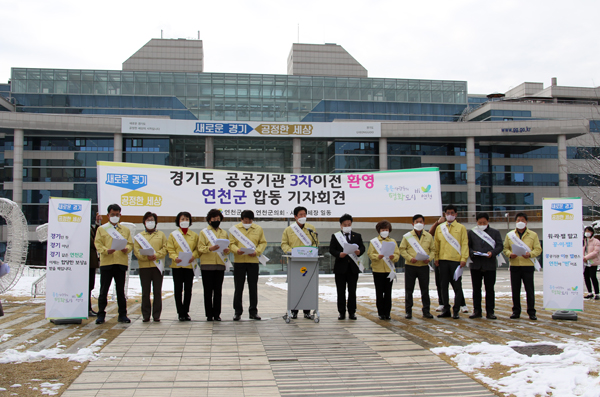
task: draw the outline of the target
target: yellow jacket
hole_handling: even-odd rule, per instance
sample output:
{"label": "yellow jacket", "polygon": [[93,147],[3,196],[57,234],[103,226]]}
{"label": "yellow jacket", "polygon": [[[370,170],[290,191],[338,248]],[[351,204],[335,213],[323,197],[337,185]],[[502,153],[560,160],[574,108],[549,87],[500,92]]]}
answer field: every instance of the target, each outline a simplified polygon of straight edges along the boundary
{"label": "yellow jacket", "polygon": [[[140,233],[150,244],[155,251],[155,253],[157,260],[165,258],[167,254],[167,238],[163,232],[156,230],[152,233],[148,233],[145,229],[144,231]],[[146,255],[141,255],[139,251],[142,249],[138,241],[134,239],[134,254],[138,260],[139,268],[149,268],[156,267],[154,261],[150,261]]]}
{"label": "yellow jacket", "polygon": [[[292,248],[305,246],[305,245],[296,234],[289,225],[283,232],[282,236],[281,245],[282,250],[286,253],[291,253]],[[305,224],[302,230],[311,242],[311,245],[318,246],[319,244],[318,237],[316,233],[316,228],[309,223],[305,223]],[[313,230],[312,235],[309,231],[309,229]]]}
{"label": "yellow jacket", "polygon": [[459,242],[461,249],[461,254],[459,254],[455,248],[451,244],[446,241],[441,229],[444,224],[437,226],[435,233],[435,260],[445,260],[459,262],[466,262],[469,255],[468,236],[468,232],[464,225],[463,225],[455,221],[450,224],[446,223],[450,234]]}
{"label": "yellow jacket", "polygon": [[[205,234],[201,231],[199,234],[199,238],[198,251],[200,255],[200,260],[201,266],[206,265],[223,265],[223,269],[225,267],[224,263],[216,252],[208,250],[212,245],[209,241]],[[207,229],[213,232],[218,239],[228,239],[228,233],[220,227],[217,231],[209,225]]]}
{"label": "yellow jacket", "polygon": [[240,248],[245,247],[238,239],[233,236],[233,234],[229,234],[230,245],[230,249],[234,254],[234,263],[259,263],[258,259],[267,247],[267,242],[262,228],[254,223],[251,224],[250,228],[246,230],[241,222],[234,227],[237,229],[251,241],[256,247],[256,256],[253,257],[248,255],[238,255],[237,252]]}
{"label": "yellow jacket", "polygon": [[[193,269],[193,262],[184,266],[177,266],[177,263],[175,263],[175,259],[177,259],[180,252],[184,252],[182,248],[180,247],[172,233],[171,233],[168,239],[166,248],[170,257],[172,261],[170,268],[182,268]],[[184,234],[180,227],[178,230],[183,236],[190,248],[195,259],[199,258],[198,245],[199,238],[198,234],[188,229],[187,234]]]}
{"label": "yellow jacket", "polygon": [[[371,262],[371,266],[372,272],[383,273],[389,273],[390,270],[385,262],[383,258],[378,260],[379,253],[372,243],[370,243],[367,254]],[[400,256],[400,252],[397,243],[393,238],[389,237],[382,239],[381,236],[377,236],[378,240],[381,242],[385,241],[388,242],[392,242],[396,245],[394,252],[394,258],[392,261],[394,264],[398,261]]]}
{"label": "yellow jacket", "polygon": [[[429,260],[419,261],[415,263],[411,263],[411,259],[415,258],[417,254],[415,250],[408,241],[406,237],[403,237],[399,247],[399,251],[401,256],[405,259],[405,264],[412,266],[428,266]],[[430,233],[424,230],[422,231],[421,238],[419,239],[414,229],[410,233],[419,243],[427,255],[432,259],[435,257],[435,246],[434,242],[433,237]]]}
{"label": "yellow jacket", "polygon": [[120,251],[116,251],[111,254],[107,254],[107,251],[111,248],[113,239],[104,228],[113,227],[111,223],[108,223],[97,228],[95,239],[96,250],[100,256],[100,266],[104,266],[116,264],[128,266],[128,254],[133,248],[133,243],[131,238],[130,231],[127,227],[117,224],[115,228],[127,241],[127,254]]}
{"label": "yellow jacket", "polygon": [[[528,229],[526,229],[521,239],[531,250],[531,258],[535,258],[541,254],[542,250],[537,233]],[[515,257],[517,258],[510,259],[510,266],[534,266],[534,264],[529,258],[525,258],[521,256]],[[504,248],[503,252],[509,259],[512,252],[512,247],[513,243],[507,233],[504,243]],[[518,239],[519,235],[515,228],[515,233]]]}

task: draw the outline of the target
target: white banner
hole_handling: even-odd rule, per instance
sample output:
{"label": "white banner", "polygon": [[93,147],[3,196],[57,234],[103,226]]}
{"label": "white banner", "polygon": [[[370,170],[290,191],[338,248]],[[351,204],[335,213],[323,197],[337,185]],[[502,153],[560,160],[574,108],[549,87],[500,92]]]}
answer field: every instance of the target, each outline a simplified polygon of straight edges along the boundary
{"label": "white banner", "polygon": [[582,227],[582,203],[581,198],[566,198],[562,199],[543,198],[543,254],[544,276],[544,309],[549,310],[560,310],[583,311],[583,298],[584,292],[583,273],[582,240],[583,236]]}
{"label": "white banner", "polygon": [[368,138],[381,137],[381,123],[373,121],[347,122],[268,122],[246,121],[214,121],[180,120],[149,118],[124,118],[122,120],[122,132],[129,134],[145,134],[203,136],[254,137],[268,138],[272,137],[327,138],[331,137],[340,138]]}
{"label": "white banner", "polygon": [[88,319],[90,231],[91,209],[91,200],[87,199],[58,198],[51,197],[49,201],[47,252],[46,292],[46,307],[45,314],[47,319]]}
{"label": "white banner", "polygon": [[204,215],[210,208],[220,208],[226,217],[238,217],[244,209],[252,209],[259,218],[277,218],[293,216],[293,209],[299,205],[307,207],[309,217],[337,218],[347,212],[356,217],[412,217],[416,212],[428,216],[439,216],[442,211],[439,168],[427,168],[379,172],[336,174],[282,174],[217,170],[161,166],[127,163],[98,162],[98,194],[99,208],[104,208],[113,203],[121,204],[123,215],[141,215],[150,210],[162,216],[176,216],[183,208]]}

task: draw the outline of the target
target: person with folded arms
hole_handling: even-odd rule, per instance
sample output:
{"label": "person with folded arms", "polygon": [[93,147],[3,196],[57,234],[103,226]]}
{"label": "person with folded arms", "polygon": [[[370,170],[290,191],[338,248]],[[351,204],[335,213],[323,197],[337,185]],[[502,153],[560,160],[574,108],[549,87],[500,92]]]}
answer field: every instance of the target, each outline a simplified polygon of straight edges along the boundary
{"label": "person with folded arms", "polygon": [[[399,260],[400,254],[397,242],[392,238],[388,236],[392,230],[392,226],[390,222],[386,220],[382,220],[376,224],[376,229],[379,235],[370,241],[370,245],[367,254],[371,262],[371,266],[376,294],[376,305],[378,312],[379,320],[391,320],[392,294],[392,290],[393,282],[396,277],[395,268],[395,263]],[[395,248],[393,254],[388,256],[381,254],[383,247],[383,242],[390,242],[394,244]]]}

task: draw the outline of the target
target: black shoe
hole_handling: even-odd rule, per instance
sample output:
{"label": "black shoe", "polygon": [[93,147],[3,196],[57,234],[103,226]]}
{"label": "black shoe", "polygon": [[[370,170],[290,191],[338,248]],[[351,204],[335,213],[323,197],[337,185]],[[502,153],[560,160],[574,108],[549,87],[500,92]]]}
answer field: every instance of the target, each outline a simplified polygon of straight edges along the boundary
{"label": "black shoe", "polygon": [[296,319],[298,318],[298,314],[296,313],[292,313],[291,319],[292,317],[292,319]]}
{"label": "black shoe", "polygon": [[440,314],[436,316],[439,318],[447,318],[452,317],[452,313],[451,315],[450,311],[445,311]]}
{"label": "black shoe", "polygon": [[338,319],[339,320],[345,320],[345,315],[343,314],[339,314]]}
{"label": "black shoe", "polygon": [[144,324],[145,323],[150,321],[150,320],[148,317],[147,319],[143,319]]}
{"label": "black shoe", "polygon": [[530,320],[537,320],[537,316],[534,314],[530,314],[529,317]]}
{"label": "black shoe", "polygon": [[98,316],[95,322],[97,324],[103,324],[105,321],[105,315],[98,315]]}
{"label": "black shoe", "polygon": [[354,314],[349,314],[349,319],[352,320],[357,320],[357,316]]}
{"label": "black shoe", "polygon": [[387,320],[387,316],[378,316],[380,320]]}
{"label": "black shoe", "polygon": [[454,319],[460,319],[459,312],[457,312],[453,314],[452,317]]}
{"label": "black shoe", "polygon": [[430,319],[434,318],[432,314],[428,312],[424,313],[423,312],[423,317],[429,319]]}
{"label": "black shoe", "polygon": [[261,319],[262,318],[258,315],[257,314],[253,315],[250,315],[249,317],[250,319],[260,321]]}
{"label": "black shoe", "polygon": [[191,321],[191,317],[187,314],[184,316],[185,320],[186,321]]}
{"label": "black shoe", "polygon": [[481,318],[482,316],[481,312],[474,312],[473,314],[468,317],[471,319]]}
{"label": "black shoe", "polygon": [[88,315],[90,317],[95,317],[99,314],[98,313],[90,309]]}
{"label": "black shoe", "polygon": [[391,316],[388,315],[388,317],[387,315],[385,319],[387,320],[391,320]]}
{"label": "black shoe", "polygon": [[305,313],[304,316],[305,319],[312,319],[311,314],[309,313]]}
{"label": "black shoe", "polygon": [[410,313],[406,313],[405,318],[406,319],[412,319],[412,314]]}
{"label": "black shoe", "polygon": [[[213,321],[213,317],[207,317],[207,321]],[[184,319],[185,320],[181,320],[181,316],[180,318],[180,321],[184,321],[186,320]]]}
{"label": "black shoe", "polygon": [[498,318],[493,314],[487,314],[486,317],[488,319],[494,320]]}
{"label": "black shoe", "polygon": [[217,317],[214,317],[214,321],[219,321],[220,323],[221,319],[219,316],[215,316]]}
{"label": "black shoe", "polygon": [[520,314],[512,313],[510,317],[510,319],[518,319],[520,318]]}
{"label": "black shoe", "polygon": [[123,323],[131,323],[131,320],[125,315],[123,316],[119,316],[118,318],[118,322]]}
{"label": "black shoe", "polygon": [[184,322],[182,321],[186,321],[185,316],[181,315],[178,316],[179,321]]}
{"label": "black shoe", "polygon": [[154,319],[153,321],[156,322],[160,322],[160,321],[159,317],[158,319]]}
{"label": "black shoe", "polygon": [[233,320],[234,321],[240,321],[241,319],[241,315],[236,315],[238,314],[234,315]]}

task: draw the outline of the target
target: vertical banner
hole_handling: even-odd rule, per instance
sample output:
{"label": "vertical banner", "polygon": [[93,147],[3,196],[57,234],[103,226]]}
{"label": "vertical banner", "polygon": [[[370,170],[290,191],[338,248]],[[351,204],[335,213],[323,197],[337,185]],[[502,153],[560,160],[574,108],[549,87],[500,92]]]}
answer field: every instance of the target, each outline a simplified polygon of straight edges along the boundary
{"label": "vertical banner", "polygon": [[544,286],[544,309],[549,310],[560,310],[583,311],[583,301],[584,287],[583,283],[582,212],[582,203],[581,198],[543,198],[543,242]]}
{"label": "vertical banner", "polygon": [[51,197],[49,201],[49,209],[47,251],[46,295],[46,319],[84,319],[88,318],[89,279],[90,220],[91,216],[91,200]]}

